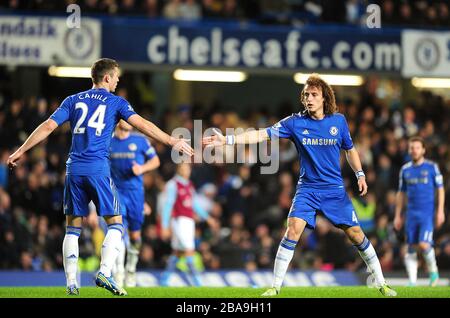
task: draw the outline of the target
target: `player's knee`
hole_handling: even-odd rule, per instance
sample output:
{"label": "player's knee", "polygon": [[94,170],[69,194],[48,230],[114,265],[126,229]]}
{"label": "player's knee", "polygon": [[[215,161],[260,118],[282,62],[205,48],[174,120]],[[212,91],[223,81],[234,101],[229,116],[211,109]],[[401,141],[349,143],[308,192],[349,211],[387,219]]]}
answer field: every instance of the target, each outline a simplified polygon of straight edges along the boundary
{"label": "player's knee", "polygon": [[293,240],[297,241],[299,240],[302,233],[302,229],[299,227],[295,225],[291,224],[289,224],[286,235],[289,240]]}
{"label": "player's knee", "polygon": [[430,248],[430,244],[427,242],[419,242],[418,247],[419,245],[419,249],[422,251],[425,251],[429,249]]}
{"label": "player's knee", "polygon": [[364,239],[365,235],[361,228],[358,226],[354,226],[344,230],[344,231],[350,240],[355,244],[360,244]]}

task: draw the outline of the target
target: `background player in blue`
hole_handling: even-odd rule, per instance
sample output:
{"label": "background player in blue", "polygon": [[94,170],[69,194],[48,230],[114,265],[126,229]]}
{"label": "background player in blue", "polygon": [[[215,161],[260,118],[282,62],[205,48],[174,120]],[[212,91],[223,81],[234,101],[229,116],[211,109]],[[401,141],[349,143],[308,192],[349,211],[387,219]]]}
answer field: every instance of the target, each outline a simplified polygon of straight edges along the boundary
{"label": "background player in blue", "polygon": [[115,60],[104,58],[95,62],[90,70],[94,88],[67,97],[49,119],[36,128],[28,138],[7,160],[9,167],[13,168],[24,153],[43,140],[61,124],[70,121],[72,136],[72,141],[69,157],[66,163],[66,174],[63,205],[66,216],[66,233],[63,243],[63,261],[67,282],[67,293],[75,296],[79,294],[76,278],[79,251],[78,244],[78,238],[81,232],[82,217],[89,215],[88,203],[92,200],[96,206],[97,213],[104,218],[108,225],[108,229],[102,248],[100,270],[96,278],[96,284],[110,291],[116,295],[126,295],[126,291],[119,287],[111,276],[111,269],[116,259],[122,238],[123,229],[120,205],[115,185],[110,176],[109,149],[113,131],[119,119],[123,119],[148,136],[171,146],[176,150],[192,155],[194,150],[183,140],[172,137],[163,132],[155,125],[135,113],[133,109],[126,100],[113,94],[119,80],[119,66]]}
{"label": "background player in blue", "polygon": [[279,246],[274,265],[274,278],[272,286],[262,296],[274,296],[279,293],[289,264],[292,259],[296,245],[305,227],[314,228],[317,212],[321,211],[334,225],[342,229],[350,240],[355,246],[371,272],[381,293],[386,296],[396,296],[396,292],[387,285],[384,278],[379,260],[373,247],[359,226],[352,204],[345,191],[340,166],[340,150],[344,149],[348,163],[356,174],[360,194],[364,196],[367,192],[367,186],[359,156],[353,144],[345,117],[337,112],[334,93],[331,87],[315,73],[308,78],[299,99],[305,108],[304,112],[287,117],[271,127],[244,133],[236,136],[223,136],[217,130],[215,135],[203,138],[203,143],[207,145],[220,146],[227,144],[244,144],[257,143],[268,139],[281,138],[288,138],[293,141],[297,149],[301,163],[301,171],[296,191],[288,217],[288,227],[286,233]]}
{"label": "background player in blue", "polygon": [[[124,281],[127,287],[136,287],[136,266],[138,261],[141,244],[141,229],[144,219],[144,210],[145,198],[143,180],[143,174],[158,168],[160,164],[160,160],[155,151],[146,137],[137,133],[132,133],[132,126],[120,119],[111,142],[110,152],[111,162],[111,173],[113,180],[117,187],[121,203],[123,207],[123,218],[124,226],[128,228],[128,239],[123,245],[116,261],[116,265],[113,271],[113,276],[119,285],[123,287]],[[126,266],[124,266],[125,254],[125,244],[127,253],[126,260]]]}
{"label": "background player in blue", "polygon": [[[406,197],[407,200],[405,232],[407,240],[408,248],[405,258],[405,264],[409,278],[409,285],[414,286],[417,281],[417,272],[418,268],[417,251],[421,252],[426,262],[430,278],[430,285],[435,286],[439,278],[434,249],[433,248],[433,240],[434,220],[438,229],[444,223],[445,219],[444,209],[445,193],[443,185],[443,178],[436,163],[425,159],[424,155],[426,151],[424,140],[420,137],[412,137],[409,141],[409,153],[411,157],[411,161],[402,166],[399,177],[399,188],[397,193],[394,223],[394,228],[398,231],[402,228],[403,224],[402,211]],[[437,189],[437,206],[435,211],[435,193]]]}

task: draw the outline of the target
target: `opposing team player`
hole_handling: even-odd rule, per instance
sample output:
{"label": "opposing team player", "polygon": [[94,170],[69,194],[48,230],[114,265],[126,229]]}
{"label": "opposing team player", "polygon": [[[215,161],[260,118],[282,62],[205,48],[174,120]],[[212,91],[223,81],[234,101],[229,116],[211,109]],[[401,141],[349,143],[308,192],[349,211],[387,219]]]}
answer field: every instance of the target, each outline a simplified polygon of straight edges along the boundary
{"label": "opposing team player", "polygon": [[[188,163],[181,163],[177,165],[176,175],[166,184],[164,205],[162,211],[162,232],[164,238],[168,238],[171,233],[172,238],[171,243],[173,252],[167,262],[166,270],[163,272],[160,283],[163,286],[168,286],[170,276],[174,271],[180,257],[185,256],[187,265],[192,277],[194,286],[201,286],[201,281],[200,276],[194,265],[195,241],[195,213],[203,220],[210,221],[207,210],[206,212],[196,199],[194,186],[190,180],[191,170],[191,165]],[[171,225],[170,230],[169,232],[169,225]]]}

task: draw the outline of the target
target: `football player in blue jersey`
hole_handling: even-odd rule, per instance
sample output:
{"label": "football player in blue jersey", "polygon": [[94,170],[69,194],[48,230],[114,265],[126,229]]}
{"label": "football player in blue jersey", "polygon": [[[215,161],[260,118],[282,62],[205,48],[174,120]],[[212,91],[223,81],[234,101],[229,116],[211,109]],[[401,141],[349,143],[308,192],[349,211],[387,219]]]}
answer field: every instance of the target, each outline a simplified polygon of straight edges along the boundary
{"label": "football player in blue jersey", "polygon": [[[110,151],[111,163],[111,175],[118,191],[122,207],[124,228],[128,228],[128,235],[125,235],[119,256],[116,261],[116,265],[113,269],[113,276],[115,280],[120,286],[136,287],[136,266],[138,261],[141,244],[141,228],[144,221],[144,211],[145,199],[143,179],[143,174],[158,168],[160,165],[160,161],[154,149],[146,137],[140,134],[132,132],[132,126],[123,120],[120,120],[116,128],[111,143]],[[126,265],[124,264],[125,258],[125,250],[126,252]]]}
{"label": "football player in blue jersey", "polygon": [[301,171],[296,191],[288,217],[286,233],[279,246],[274,265],[274,278],[272,286],[262,296],[274,296],[279,294],[288,266],[293,256],[295,248],[305,227],[314,229],[318,210],[322,212],[324,216],[336,226],[342,229],[361,255],[373,277],[378,289],[384,296],[396,296],[396,292],[386,284],[379,261],[374,248],[361,229],[351,202],[345,190],[340,167],[340,150],[344,149],[348,163],[355,173],[361,197],[366,194],[368,188],[359,156],[353,144],[345,117],[338,113],[333,90],[318,74],[312,74],[307,80],[300,95],[300,100],[304,107],[304,111],[287,117],[270,127],[241,134],[223,136],[217,130],[214,136],[203,138],[203,144],[213,146],[221,146],[227,144],[249,144],[277,138],[287,138],[293,141],[298,151],[301,164]]}
{"label": "football player in blue jersey", "polygon": [[[406,268],[409,278],[409,285],[414,286],[417,282],[417,274],[418,268],[417,251],[421,252],[426,262],[430,280],[429,282],[430,286],[436,286],[439,277],[433,245],[433,241],[434,221],[437,229],[444,223],[445,219],[444,208],[445,194],[442,175],[437,164],[424,158],[426,150],[424,140],[420,137],[412,137],[409,141],[409,153],[411,161],[403,165],[400,171],[399,180],[399,186],[396,199],[396,203],[394,223],[394,228],[398,231],[402,228],[404,220],[402,216],[405,198],[407,202],[406,209],[406,218],[405,231],[407,242],[407,252],[404,259]],[[435,208],[435,193],[437,190],[437,205]]]}
{"label": "football player in blue jersey", "polygon": [[118,254],[123,232],[123,228],[119,197],[110,173],[109,149],[114,129],[119,120],[123,119],[146,135],[171,146],[176,150],[192,156],[193,150],[185,140],[172,137],[162,131],[155,125],[136,114],[131,105],[123,98],[113,94],[119,80],[119,66],[117,62],[111,59],[103,58],[94,63],[91,69],[91,75],[93,83],[92,89],[72,95],[66,98],[50,117],[34,130],[24,143],[8,158],[7,162],[10,168],[14,168],[24,153],[45,139],[59,126],[69,120],[71,128],[72,139],[69,157],[66,163],[66,173],[63,208],[66,216],[66,233],[63,243],[63,261],[67,284],[67,294],[72,295],[79,295],[76,277],[79,252],[78,239],[81,232],[82,218],[89,214],[88,204],[92,200],[96,206],[97,213],[104,218],[109,227],[102,246],[100,270],[96,277],[96,285],[104,288],[116,295],[127,295],[126,291],[115,282],[111,275],[111,270]]}

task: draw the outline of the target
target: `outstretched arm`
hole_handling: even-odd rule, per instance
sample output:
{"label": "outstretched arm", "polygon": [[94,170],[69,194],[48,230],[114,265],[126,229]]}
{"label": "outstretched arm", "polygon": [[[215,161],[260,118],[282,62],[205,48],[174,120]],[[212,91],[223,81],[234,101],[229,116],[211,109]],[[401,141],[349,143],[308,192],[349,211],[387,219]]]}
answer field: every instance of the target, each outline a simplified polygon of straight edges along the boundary
{"label": "outstretched arm", "polygon": [[168,135],[156,126],[156,125],[137,114],[133,114],[128,118],[127,122],[144,134],[174,148],[175,149],[189,155],[193,155],[194,151],[187,143],[185,140],[176,138]]}
{"label": "outstretched arm", "polygon": [[217,129],[213,129],[214,135],[203,138],[203,144],[209,146],[222,146],[226,144],[228,145],[239,144],[251,144],[258,143],[270,139],[266,129],[263,129],[248,131],[238,135],[231,135],[223,136]]}
{"label": "outstretched arm", "polygon": [[21,157],[24,153],[48,137],[59,125],[52,119],[48,119],[37,127],[31,134],[27,139],[13,154],[8,157],[7,163],[10,168],[17,167],[17,162]]}
{"label": "outstretched arm", "polygon": [[366,181],[365,175],[362,169],[362,166],[359,155],[356,149],[354,147],[350,149],[345,151],[347,161],[352,169],[355,173],[358,181],[358,187],[360,192],[360,196],[364,196],[367,192],[368,188]]}

